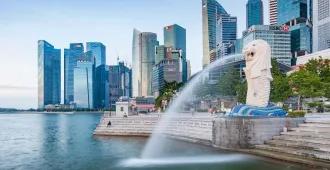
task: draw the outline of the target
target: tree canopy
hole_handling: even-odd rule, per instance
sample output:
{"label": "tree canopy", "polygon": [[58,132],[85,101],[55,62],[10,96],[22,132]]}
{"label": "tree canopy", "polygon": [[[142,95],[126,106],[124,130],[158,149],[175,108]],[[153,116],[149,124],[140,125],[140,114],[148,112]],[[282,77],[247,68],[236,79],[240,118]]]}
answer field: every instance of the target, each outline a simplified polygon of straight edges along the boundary
{"label": "tree canopy", "polygon": [[170,82],[164,81],[164,83],[163,87],[159,90],[160,94],[156,99],[155,104],[155,108],[161,108],[163,99],[167,100],[168,105],[169,104],[172,98],[175,94],[184,84],[182,83],[177,83],[176,81]]}

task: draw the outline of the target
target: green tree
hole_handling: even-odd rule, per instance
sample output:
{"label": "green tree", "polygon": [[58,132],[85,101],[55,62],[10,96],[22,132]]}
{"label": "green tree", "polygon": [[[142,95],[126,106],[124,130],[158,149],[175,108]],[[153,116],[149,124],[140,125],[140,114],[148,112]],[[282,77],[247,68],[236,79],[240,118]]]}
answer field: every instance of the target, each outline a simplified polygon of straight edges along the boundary
{"label": "green tree", "polygon": [[220,95],[225,96],[236,96],[237,92],[236,86],[240,84],[240,77],[239,73],[235,67],[230,67],[228,70],[228,72],[224,73],[221,75],[220,74],[219,82],[218,87],[219,85],[219,91]]}
{"label": "green tree", "polygon": [[273,80],[271,83],[271,88],[270,101],[275,103],[279,102],[283,102],[288,99],[288,97],[292,96],[292,91],[288,82],[288,78],[286,78],[286,75],[282,73],[281,72],[277,64],[277,61],[274,59],[272,59],[272,69],[271,69]]}
{"label": "green tree", "polygon": [[309,71],[306,69],[302,69],[298,71],[293,73],[288,77],[289,83],[294,95],[298,97],[298,110],[300,110],[301,103],[302,101],[302,97],[311,97],[311,98],[324,96],[325,92],[324,88],[324,84],[321,81],[321,79],[316,72]]}
{"label": "green tree", "polygon": [[164,85],[163,86],[160,90],[160,94],[156,99],[155,104],[155,108],[160,108],[162,105],[162,101],[163,99],[167,100],[168,105],[169,104],[172,98],[175,94],[184,84],[182,83],[177,83],[176,81],[170,82],[164,81]]}
{"label": "green tree", "polygon": [[246,104],[247,87],[247,82],[248,81],[244,80],[236,86],[237,96],[237,102],[239,103]]}
{"label": "green tree", "polygon": [[308,61],[308,63],[304,64],[306,65],[302,67],[299,69],[312,72],[316,74],[320,77],[320,81],[323,83],[324,93],[324,97],[330,98],[330,59],[322,59],[322,57],[317,58],[319,59],[312,59]]}

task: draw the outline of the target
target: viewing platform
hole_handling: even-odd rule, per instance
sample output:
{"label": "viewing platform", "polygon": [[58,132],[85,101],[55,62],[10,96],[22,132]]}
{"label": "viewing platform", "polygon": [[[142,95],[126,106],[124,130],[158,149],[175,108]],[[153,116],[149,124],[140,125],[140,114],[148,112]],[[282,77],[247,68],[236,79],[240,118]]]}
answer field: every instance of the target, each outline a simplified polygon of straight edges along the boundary
{"label": "viewing platform", "polygon": [[[157,133],[162,134],[167,137],[190,142],[203,144],[208,145],[212,144],[212,124],[213,117],[205,113],[204,116],[198,115],[194,116],[188,115],[190,114],[176,116],[171,119],[165,127],[167,127],[161,130],[156,129],[157,125],[161,119],[161,114],[144,115],[123,117],[110,117],[102,118],[98,126],[94,132],[94,135],[111,136],[143,136],[148,137],[153,133]],[[111,126],[107,125],[110,120]]]}

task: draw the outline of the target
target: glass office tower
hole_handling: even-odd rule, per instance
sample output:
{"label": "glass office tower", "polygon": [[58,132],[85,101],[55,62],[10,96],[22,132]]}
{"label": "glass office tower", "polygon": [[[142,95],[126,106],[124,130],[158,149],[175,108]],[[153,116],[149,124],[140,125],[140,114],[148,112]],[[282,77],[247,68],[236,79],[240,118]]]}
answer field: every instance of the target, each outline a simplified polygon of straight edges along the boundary
{"label": "glass office tower", "polygon": [[44,40],[39,40],[38,43],[38,108],[45,108],[46,105],[51,104],[60,104],[61,102],[61,49],[55,49],[53,45]]}
{"label": "glass office tower", "polygon": [[246,5],[246,28],[249,28],[254,25],[263,25],[264,21],[263,23],[263,4],[262,0],[248,0],[247,4]]}
{"label": "glass office tower", "polygon": [[104,103],[107,101],[109,101],[108,96],[106,93],[107,87],[109,82],[107,80],[108,75],[106,73],[106,48],[102,43],[98,42],[87,42],[86,45],[86,50],[88,51],[92,51],[93,54],[95,58],[95,82],[95,102],[95,107],[98,108],[105,108],[106,105],[109,105]]}
{"label": "glass office tower", "polygon": [[211,63],[211,58],[215,58],[216,56],[216,51],[217,45],[216,34],[217,17],[221,14],[227,14],[226,10],[215,0],[202,0],[202,18],[203,38],[203,67],[204,67]]}
{"label": "glass office tower", "polygon": [[70,43],[70,48],[68,49],[64,49],[64,104],[69,104],[74,101],[74,77],[73,70],[77,63],[77,59],[80,55],[84,53],[84,48],[83,43]]}
{"label": "glass office tower", "polygon": [[278,24],[285,25],[290,27],[291,37],[291,51],[293,59],[300,56],[305,55],[312,52],[312,25],[308,17],[308,7],[307,0],[277,0],[277,7],[278,11],[277,12]]}
{"label": "glass office tower", "polygon": [[229,14],[220,14],[218,17],[216,30],[217,32],[217,54],[215,59],[216,59],[220,58],[228,54],[228,52],[227,50],[230,44],[234,42],[237,38],[237,17],[232,16]]}
{"label": "glass office tower", "polygon": [[330,0],[309,0],[309,7],[310,5],[309,13],[309,17],[312,18],[313,24],[313,52],[315,52],[325,50],[330,48]]}
{"label": "glass office tower", "polygon": [[74,103],[77,108],[94,108],[94,89],[93,91],[94,86],[94,82],[95,62],[93,54],[90,50],[77,58],[77,64],[75,68],[74,69]]}
{"label": "glass office tower", "polygon": [[132,89],[133,97],[152,96],[152,74],[153,66],[155,63],[155,48],[157,44],[157,34],[149,32],[141,32],[136,29],[133,30],[132,55]]}
{"label": "glass office tower", "polygon": [[130,77],[131,71],[124,63],[125,62],[119,62],[118,65],[114,65],[108,66],[109,68],[109,81],[110,79],[109,87],[110,91],[109,89],[110,103],[111,103],[110,107],[113,109],[117,108],[116,107],[115,105],[119,98],[123,96],[130,97],[131,97],[131,81]]}
{"label": "glass office tower", "polygon": [[181,62],[182,66],[182,81],[184,84],[187,80],[187,71],[188,73],[186,58],[186,29],[176,24],[175,24],[173,25],[172,25],[164,27],[164,45],[167,47],[172,47],[173,50],[182,50],[182,57]]}

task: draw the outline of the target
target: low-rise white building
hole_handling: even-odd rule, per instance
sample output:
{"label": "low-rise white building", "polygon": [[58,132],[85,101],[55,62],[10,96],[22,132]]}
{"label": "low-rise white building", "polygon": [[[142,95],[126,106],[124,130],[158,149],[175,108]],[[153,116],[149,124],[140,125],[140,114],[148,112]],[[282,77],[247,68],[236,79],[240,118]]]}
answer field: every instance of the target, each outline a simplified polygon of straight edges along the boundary
{"label": "low-rise white building", "polygon": [[322,59],[330,59],[330,49],[328,49],[326,50],[320,51],[310,54],[298,57],[297,60],[296,64],[297,66],[306,64],[310,59],[319,59],[317,58],[322,57]]}
{"label": "low-rise white building", "polygon": [[126,101],[122,101],[124,102],[116,102],[116,116],[123,117],[124,115],[128,115],[126,116],[130,115],[131,110],[130,106],[130,102]]}

